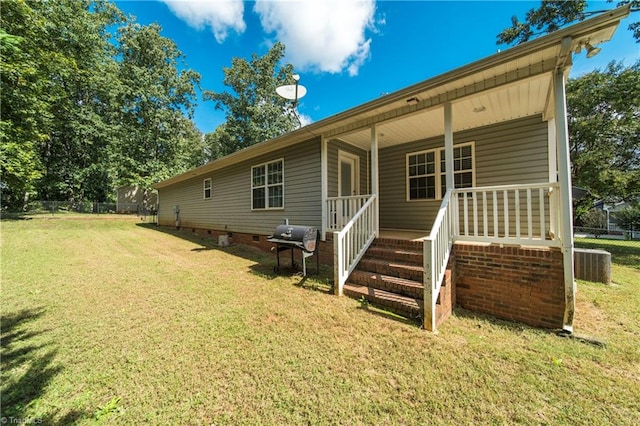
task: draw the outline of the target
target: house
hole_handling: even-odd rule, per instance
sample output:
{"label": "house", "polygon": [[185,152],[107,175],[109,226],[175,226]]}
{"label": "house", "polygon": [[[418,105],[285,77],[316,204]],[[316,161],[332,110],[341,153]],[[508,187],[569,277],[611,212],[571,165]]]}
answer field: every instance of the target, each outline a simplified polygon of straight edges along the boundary
{"label": "house", "polygon": [[622,224],[619,218],[619,213],[620,213],[637,205],[640,205],[640,197],[637,197],[635,200],[610,203],[605,202],[604,200],[600,200],[594,203],[594,208],[602,211],[606,214],[607,232],[610,234],[623,235],[627,238],[634,239],[640,238],[640,230],[636,229],[629,229]]}
{"label": "house", "polygon": [[144,210],[155,209],[157,205],[157,194],[153,192],[134,185],[126,185],[118,188],[117,192],[116,213],[138,213]]}
{"label": "house", "polygon": [[426,329],[435,330],[455,305],[536,326],[572,330],[575,300],[571,193],[565,87],[573,56],[611,39],[621,19],[630,13],[626,6],[512,48],[235,153],[156,184],[160,200],[159,225],[175,226],[217,238],[221,234],[231,235],[234,241],[269,248],[266,238],[285,218],[292,224],[314,226],[321,230],[321,260],[334,266],[334,289],[337,295],[346,294],[385,305],[406,315],[420,317]]}

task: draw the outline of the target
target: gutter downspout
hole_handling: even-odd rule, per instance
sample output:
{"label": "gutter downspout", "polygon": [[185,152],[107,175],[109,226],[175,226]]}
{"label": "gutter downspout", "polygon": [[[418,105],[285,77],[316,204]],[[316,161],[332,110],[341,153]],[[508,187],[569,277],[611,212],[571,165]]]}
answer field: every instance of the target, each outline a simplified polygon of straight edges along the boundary
{"label": "gutter downspout", "polygon": [[570,48],[572,41],[569,36],[562,40],[562,52],[568,52],[568,62],[557,68],[554,78],[555,116],[557,143],[558,179],[560,189],[560,226],[561,250],[563,255],[564,277],[565,308],[562,329],[569,333],[573,333],[573,322],[575,311],[575,304],[576,284],[574,279],[573,230],[572,218],[571,177],[568,129],[565,84],[565,72],[571,62]]}

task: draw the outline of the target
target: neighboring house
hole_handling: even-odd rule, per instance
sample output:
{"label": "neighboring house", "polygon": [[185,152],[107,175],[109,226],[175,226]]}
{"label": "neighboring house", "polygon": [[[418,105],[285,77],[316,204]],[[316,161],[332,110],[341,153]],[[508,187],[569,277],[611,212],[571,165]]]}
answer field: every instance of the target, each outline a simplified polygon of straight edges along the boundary
{"label": "neighboring house", "polygon": [[435,330],[457,304],[465,308],[542,327],[572,329],[575,300],[571,194],[565,85],[573,54],[609,40],[630,8],[615,10],[398,91],[271,140],[250,147],[154,185],[160,197],[159,224],[175,226],[208,235],[230,234],[234,241],[269,248],[266,238],[287,218],[290,224],[314,226],[321,230],[321,260],[334,266],[335,294],[347,294],[389,306],[393,310],[422,318],[426,329]]}
{"label": "neighboring house", "polygon": [[640,238],[640,230],[636,229],[632,230],[626,229],[620,222],[617,214],[624,210],[640,204],[640,196],[635,201],[625,201],[614,203],[607,203],[603,200],[600,200],[594,203],[594,208],[601,210],[606,214],[607,225],[607,229],[609,232],[620,233],[631,231],[628,236],[634,239]]}
{"label": "neighboring house", "polygon": [[139,213],[147,210],[156,209],[157,205],[157,193],[139,187],[139,186],[125,185],[127,186],[122,186],[117,189],[117,194],[116,213]]}

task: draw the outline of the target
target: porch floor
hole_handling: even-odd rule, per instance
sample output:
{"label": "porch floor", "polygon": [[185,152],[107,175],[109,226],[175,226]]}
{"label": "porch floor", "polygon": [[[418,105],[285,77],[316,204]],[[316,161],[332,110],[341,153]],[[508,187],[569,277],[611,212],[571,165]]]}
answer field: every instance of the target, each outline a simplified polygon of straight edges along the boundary
{"label": "porch floor", "polygon": [[392,239],[414,241],[421,241],[425,237],[429,235],[429,230],[412,230],[390,229],[380,229],[380,233],[379,238]]}

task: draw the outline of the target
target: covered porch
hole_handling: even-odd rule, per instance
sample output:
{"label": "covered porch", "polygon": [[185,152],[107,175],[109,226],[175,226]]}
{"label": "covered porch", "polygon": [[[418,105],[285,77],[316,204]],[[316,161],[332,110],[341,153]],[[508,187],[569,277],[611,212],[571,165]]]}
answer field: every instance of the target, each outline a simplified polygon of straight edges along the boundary
{"label": "covered porch", "polygon": [[335,292],[342,295],[344,284],[374,240],[383,236],[423,242],[424,326],[430,330],[436,330],[435,307],[454,242],[558,248],[562,252],[564,281],[564,316],[562,327],[571,331],[574,311],[574,296],[571,188],[565,90],[565,84],[573,53],[577,53],[588,43],[596,45],[611,38],[620,18],[610,14],[601,16],[501,53],[382,98],[375,107],[354,109],[352,116],[321,136],[322,212],[322,235],[333,234]]}

